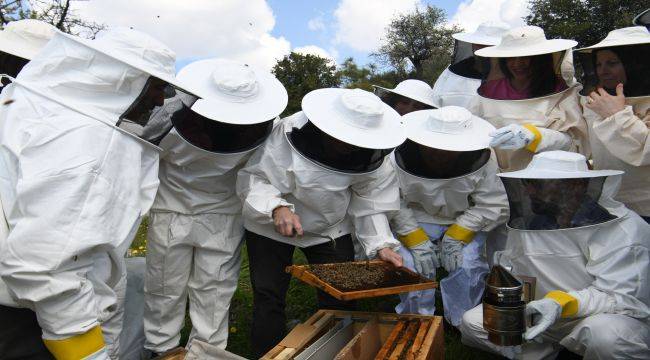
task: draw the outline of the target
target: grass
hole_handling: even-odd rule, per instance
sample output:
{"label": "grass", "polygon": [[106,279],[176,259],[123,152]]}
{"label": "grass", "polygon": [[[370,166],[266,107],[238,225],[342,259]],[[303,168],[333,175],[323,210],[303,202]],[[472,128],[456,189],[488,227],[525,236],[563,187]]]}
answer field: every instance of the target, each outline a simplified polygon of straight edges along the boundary
{"label": "grass", "polygon": [[[252,308],[253,296],[250,281],[249,264],[245,246],[242,249],[242,262],[238,287],[231,302],[230,313],[229,337],[227,349],[232,352],[246,358],[251,358],[249,339],[252,316]],[[316,301],[316,290],[292,278],[287,296],[287,304],[286,313],[288,322],[306,320],[317,310]],[[463,345],[460,340],[460,332],[445,322],[445,359],[464,360],[498,359],[499,357]],[[387,296],[358,301],[358,310],[363,311],[394,312],[394,307],[399,301],[398,296]],[[146,230],[149,224],[145,218],[136,236],[130,250],[132,256],[144,256],[146,252]],[[181,344],[184,345],[187,341],[191,327],[191,323],[187,315],[181,334]],[[306,260],[301,251],[295,251],[293,261],[297,264],[305,264]],[[442,304],[438,303],[435,308],[442,309]]]}

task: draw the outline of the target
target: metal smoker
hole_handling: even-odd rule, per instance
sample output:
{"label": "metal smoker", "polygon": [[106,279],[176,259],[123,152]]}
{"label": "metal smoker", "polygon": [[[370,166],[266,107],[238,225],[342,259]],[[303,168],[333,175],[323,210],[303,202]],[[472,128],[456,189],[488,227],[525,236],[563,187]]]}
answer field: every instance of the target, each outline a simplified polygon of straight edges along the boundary
{"label": "metal smoker", "polygon": [[512,346],[521,345],[523,341],[522,338],[525,331],[525,303],[522,299],[523,288],[523,284],[504,268],[499,265],[494,265],[488,277],[486,283],[486,289],[483,301],[483,327],[488,333],[488,340],[493,343],[500,346]]}

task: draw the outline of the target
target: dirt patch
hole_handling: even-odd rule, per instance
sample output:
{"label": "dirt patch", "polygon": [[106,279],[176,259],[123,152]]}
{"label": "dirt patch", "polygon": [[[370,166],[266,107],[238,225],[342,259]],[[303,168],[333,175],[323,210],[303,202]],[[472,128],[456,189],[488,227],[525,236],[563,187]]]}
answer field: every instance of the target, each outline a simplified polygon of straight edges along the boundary
{"label": "dirt patch", "polygon": [[309,271],[325,282],[342,292],[346,292],[366,290],[416,284],[421,283],[422,279],[418,276],[387,264],[377,263],[351,263],[325,264],[317,264],[309,265]]}

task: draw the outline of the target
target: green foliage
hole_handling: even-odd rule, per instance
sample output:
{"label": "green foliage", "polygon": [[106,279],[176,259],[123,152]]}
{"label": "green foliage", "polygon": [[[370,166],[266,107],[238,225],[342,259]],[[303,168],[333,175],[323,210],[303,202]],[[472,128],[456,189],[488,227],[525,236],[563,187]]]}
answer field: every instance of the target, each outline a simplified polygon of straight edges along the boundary
{"label": "green foliage", "polygon": [[446,14],[442,9],[429,5],[424,9],[417,9],[412,13],[400,15],[393,19],[387,28],[384,37],[384,43],[374,55],[378,59],[394,68],[398,72],[406,73],[408,61],[412,65],[415,78],[425,80],[437,77],[448,64],[452,54],[454,42],[451,35],[462,30],[455,26],[451,28],[446,27]]}
{"label": "green foliage", "polygon": [[293,114],[301,109],[301,101],[304,95],[313,90],[321,88],[338,87],[340,84],[340,79],[335,65],[330,63],[330,61],[324,58],[312,55],[304,55],[292,52],[281,60],[273,67],[272,71],[288,92],[289,99],[289,103],[282,116]]}
{"label": "green foliage", "polygon": [[563,38],[577,40],[580,46],[588,46],[596,43],[603,39],[609,31],[619,28],[632,26],[632,19],[648,7],[648,3],[643,1],[630,0],[530,0],[530,14],[525,19],[527,24],[539,26],[544,29],[548,38]]}
{"label": "green foliage", "polygon": [[395,70],[380,72],[375,64],[371,64],[361,67],[360,67],[355,63],[353,58],[350,57],[341,64],[337,72],[341,80],[341,85],[346,88],[360,88],[369,91],[373,90],[372,85],[375,85],[385,87],[393,87],[399,82],[408,78],[409,73],[401,73]]}

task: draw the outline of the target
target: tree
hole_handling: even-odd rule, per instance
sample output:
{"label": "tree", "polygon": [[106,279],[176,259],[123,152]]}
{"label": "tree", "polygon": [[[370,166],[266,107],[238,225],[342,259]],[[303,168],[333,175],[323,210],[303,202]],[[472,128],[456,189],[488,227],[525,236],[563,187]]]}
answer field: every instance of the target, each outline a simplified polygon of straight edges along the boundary
{"label": "tree", "polygon": [[565,38],[577,40],[580,46],[586,46],[594,44],[603,39],[609,31],[623,27],[632,26],[632,20],[636,14],[640,13],[648,7],[648,3],[643,1],[627,0],[530,0],[530,14],[525,18],[526,24],[539,26],[544,29],[548,38]]}
{"label": "tree", "polygon": [[277,63],[272,70],[274,74],[287,90],[289,98],[288,106],[281,116],[286,116],[301,110],[301,102],[304,95],[313,90],[321,88],[336,87],[340,86],[340,77],[336,70],[336,66],[331,64],[330,60],[313,55],[304,55],[292,52]]}
{"label": "tree", "polygon": [[451,35],[462,30],[455,26],[450,28],[445,26],[446,16],[444,11],[437,7],[428,5],[424,10],[417,9],[412,13],[400,15],[393,19],[387,28],[383,44],[374,55],[382,62],[389,65],[398,72],[406,72],[409,63],[413,68],[415,77],[422,80],[427,76],[436,76],[446,67],[452,54],[454,41]]}
{"label": "tree", "polygon": [[2,0],[0,3],[0,28],[12,21],[29,18],[41,20],[51,24],[60,30],[67,33],[94,38],[100,30],[105,29],[105,25],[83,19],[76,14],[72,6],[73,0]]}

